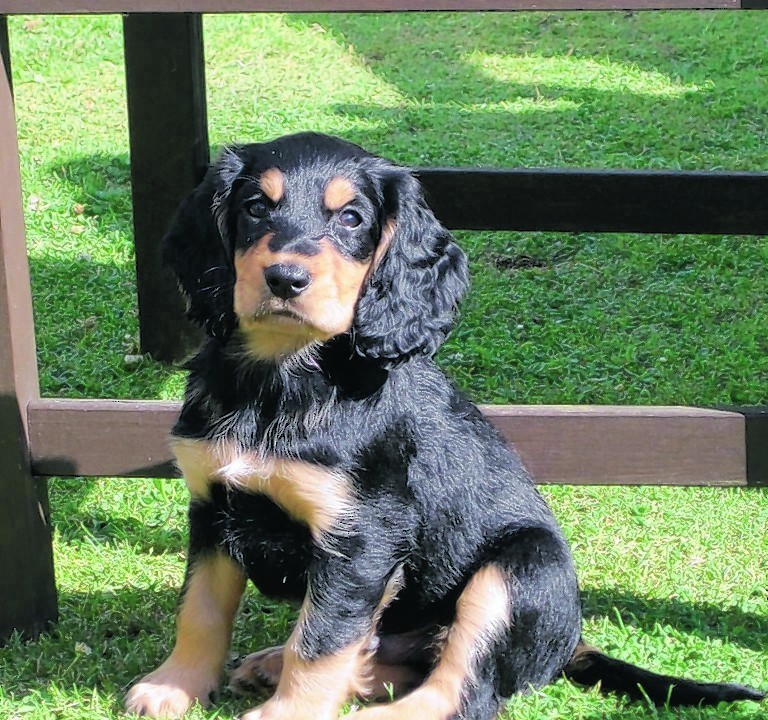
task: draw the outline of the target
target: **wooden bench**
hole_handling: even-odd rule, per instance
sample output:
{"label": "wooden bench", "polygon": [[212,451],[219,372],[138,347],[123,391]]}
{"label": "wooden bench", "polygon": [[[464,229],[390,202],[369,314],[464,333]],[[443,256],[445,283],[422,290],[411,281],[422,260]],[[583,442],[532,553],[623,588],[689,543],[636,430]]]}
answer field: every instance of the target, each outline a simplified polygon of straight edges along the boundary
{"label": "wooden bench", "polygon": [[[169,477],[175,473],[165,437],[179,406],[175,403],[144,401],[41,399],[39,391],[27,258],[25,249],[17,143],[9,74],[0,71],[0,501],[0,642],[15,628],[33,636],[56,618],[57,609],[47,512],[46,475]],[[768,8],[766,0],[73,0],[0,0],[0,49],[6,69],[9,59],[5,13],[125,13],[124,28],[142,349],[164,359],[176,357],[195,337],[183,323],[174,284],[159,264],[157,241],[181,198],[198,180],[208,160],[201,12],[318,11],[697,9]],[[736,173],[424,168],[420,173],[432,206],[446,226],[458,229],[737,234],[768,235],[768,173]],[[768,413],[765,408],[708,409],[661,407],[596,407],[492,406],[483,408],[509,438],[514,439],[540,482],[700,485],[754,485],[768,482]],[[449,200],[469,181],[480,190],[469,205],[456,206]],[[486,199],[506,195],[518,198],[513,208]]]}

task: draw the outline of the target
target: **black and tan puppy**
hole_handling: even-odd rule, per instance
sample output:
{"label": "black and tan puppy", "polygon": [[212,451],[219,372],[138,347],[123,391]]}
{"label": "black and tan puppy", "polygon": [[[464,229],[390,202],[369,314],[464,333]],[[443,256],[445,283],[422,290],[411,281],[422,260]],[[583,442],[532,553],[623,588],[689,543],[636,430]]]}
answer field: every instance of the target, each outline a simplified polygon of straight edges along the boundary
{"label": "black and tan puppy", "polygon": [[177,223],[165,239],[165,253],[188,299],[190,317],[205,327],[210,339],[192,361],[184,405],[173,435],[174,449],[191,494],[189,563],[177,620],[177,643],[168,660],[129,691],[127,709],[151,717],[178,716],[197,700],[206,705],[218,686],[240,597],[248,578],[265,594],[302,603],[297,625],[284,646],[252,655],[234,672],[233,687],[273,686],[273,697],[244,716],[248,720],[332,720],[352,694],[381,699],[390,685],[400,699],[359,711],[360,720],[486,720],[496,716],[505,697],[553,682],[564,673],[577,682],[682,705],[764,697],[761,693],[739,685],[699,683],[656,675],[612,659],[582,644],[579,592],[571,555],[558,525],[515,452],[431,360],[448,332],[468,280],[465,256],[428,208],[412,174],[341,140],[309,133],[227,150],[180,209]]}

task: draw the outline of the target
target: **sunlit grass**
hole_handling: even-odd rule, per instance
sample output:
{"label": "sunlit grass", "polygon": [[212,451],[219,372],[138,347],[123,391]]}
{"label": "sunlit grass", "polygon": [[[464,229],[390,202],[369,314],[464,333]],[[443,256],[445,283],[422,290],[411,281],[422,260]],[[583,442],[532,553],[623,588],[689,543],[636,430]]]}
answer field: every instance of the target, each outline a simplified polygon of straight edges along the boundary
{"label": "sunlit grass", "polygon": [[[768,13],[310,15],[209,16],[205,20],[210,133],[213,146],[310,129],[339,134],[400,162],[413,165],[554,166],[763,170],[768,168]],[[768,298],[764,285],[768,248],[765,238],[568,234],[458,233],[471,258],[474,284],[460,322],[439,358],[472,397],[486,402],[748,404],[768,403]],[[25,205],[43,392],[53,396],[180,398],[184,375],[150,360],[127,366],[123,357],[138,351],[121,20],[109,17],[10,18]],[[545,488],[575,550],[585,595],[587,637],[617,655],[659,670],[768,686],[768,498],[763,491],[650,488]],[[119,716],[124,688],[170,651],[176,592],[183,576],[186,492],[181,482],[75,478],[51,483],[61,621],[52,633],[31,644],[14,639],[0,654],[0,718],[40,720],[111,720]],[[598,720],[761,718],[765,707],[658,712],[559,684],[511,703],[508,717]],[[283,641],[288,635],[294,611],[250,593],[233,644],[238,653]],[[226,695],[216,711],[192,711],[190,718],[235,718],[248,704]]]}

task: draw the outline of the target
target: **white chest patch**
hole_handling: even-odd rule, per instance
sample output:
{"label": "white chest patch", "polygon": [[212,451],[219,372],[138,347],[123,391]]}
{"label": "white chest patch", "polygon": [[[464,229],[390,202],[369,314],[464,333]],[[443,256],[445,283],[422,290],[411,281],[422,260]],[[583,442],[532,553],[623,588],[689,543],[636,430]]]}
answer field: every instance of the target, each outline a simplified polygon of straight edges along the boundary
{"label": "white chest patch", "polygon": [[271,456],[264,456],[252,451],[244,451],[231,443],[184,439],[174,439],[172,448],[191,495],[203,499],[210,497],[210,484],[216,482],[268,496],[292,517],[307,524],[316,540],[329,533],[337,534],[349,531],[354,512],[355,496],[352,481],[345,473],[300,461]]}

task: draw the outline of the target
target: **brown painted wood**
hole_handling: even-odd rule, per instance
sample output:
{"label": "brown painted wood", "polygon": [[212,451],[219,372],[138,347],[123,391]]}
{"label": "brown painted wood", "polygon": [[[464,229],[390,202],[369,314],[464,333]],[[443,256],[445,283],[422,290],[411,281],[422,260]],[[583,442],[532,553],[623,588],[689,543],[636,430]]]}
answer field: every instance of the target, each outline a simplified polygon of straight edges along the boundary
{"label": "brown painted wood", "polygon": [[57,617],[57,602],[54,578],[46,483],[32,476],[26,421],[28,404],[38,396],[39,390],[28,265],[25,245],[16,128],[10,89],[5,70],[0,66],[0,643],[4,642],[14,629],[34,637]]}
{"label": "brown painted wood", "polygon": [[485,406],[485,410],[508,439],[514,441],[528,467],[539,482],[572,484],[669,485],[742,485],[746,483],[746,455],[743,418],[735,413],[684,407],[548,406]]}
{"label": "brown painted wood", "polygon": [[[483,411],[519,449],[528,466],[540,483],[597,484],[739,485],[746,484],[746,464],[744,418],[737,413],[674,407],[556,406],[484,406]],[[28,410],[35,472],[47,475],[113,475],[147,477],[168,477],[175,474],[167,438],[179,409],[178,403],[144,401],[56,400],[37,400]]]}
{"label": "brown painted wood", "polygon": [[764,0],[0,0],[0,12],[55,14],[142,12],[184,12],[207,13],[236,12],[380,12],[406,11],[470,11],[565,10],[646,10],[669,9],[740,9],[742,5],[764,7]]}
{"label": "brown painted wood", "polygon": [[131,159],[131,174],[141,349],[159,360],[168,361],[182,359],[200,343],[200,333],[184,317],[184,305],[172,273],[161,263],[160,238],[170,225],[180,201],[201,179],[209,160],[203,53],[202,20],[198,14],[131,14],[124,17],[124,37]]}
{"label": "brown painted wood", "polygon": [[28,409],[35,471],[41,475],[141,477],[169,477],[175,474],[172,455],[168,443],[169,434],[179,410],[179,404],[159,401],[42,399],[36,402]]}
{"label": "brown painted wood", "polygon": [[660,233],[746,234],[768,235],[768,173],[647,171],[568,169],[514,169],[510,170],[425,168],[418,171],[430,205],[439,219],[449,228],[473,230],[526,230]]}

